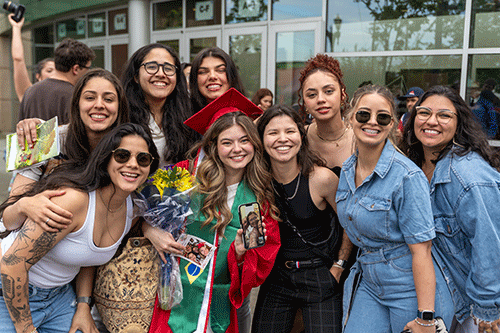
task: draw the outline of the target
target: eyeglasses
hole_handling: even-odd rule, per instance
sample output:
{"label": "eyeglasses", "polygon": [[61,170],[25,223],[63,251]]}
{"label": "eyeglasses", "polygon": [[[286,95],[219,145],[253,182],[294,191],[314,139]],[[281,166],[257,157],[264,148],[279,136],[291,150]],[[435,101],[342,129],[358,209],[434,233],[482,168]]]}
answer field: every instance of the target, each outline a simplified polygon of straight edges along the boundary
{"label": "eyeglasses", "polygon": [[[442,109],[435,112],[437,122],[441,124],[447,124],[450,122],[454,115],[456,116],[458,115],[454,112],[450,110],[446,109]],[[416,118],[421,121],[425,122],[429,120],[429,119],[433,113],[431,109],[427,107],[423,106],[417,106],[415,107],[416,111]]]}
{"label": "eyeglasses", "polygon": [[92,67],[92,65],[88,66],[84,65],[78,65],[80,68],[85,69],[91,69]]}
{"label": "eyeglasses", "polygon": [[[392,116],[390,114],[384,113],[380,113],[376,115],[376,119],[377,123],[381,126],[386,126],[390,124],[392,120]],[[371,113],[367,111],[362,110],[358,110],[355,115],[357,122],[362,123],[362,124],[366,123],[370,120],[371,116]]]}
{"label": "eyeglasses", "polygon": [[[118,163],[123,164],[127,163],[131,157],[132,153],[128,150],[123,148],[119,148],[112,151],[113,156],[114,160]],[[135,157],[137,162],[139,166],[143,167],[147,167],[151,165],[154,159],[154,158],[150,153],[146,152],[139,152]]]}
{"label": "eyeglasses", "polygon": [[163,63],[165,64],[160,64],[155,61],[144,63],[140,65],[144,67],[146,72],[151,75],[155,75],[159,70],[160,67],[164,68],[163,69],[164,74],[168,76],[172,76],[176,74],[176,71],[177,67],[167,62]]}

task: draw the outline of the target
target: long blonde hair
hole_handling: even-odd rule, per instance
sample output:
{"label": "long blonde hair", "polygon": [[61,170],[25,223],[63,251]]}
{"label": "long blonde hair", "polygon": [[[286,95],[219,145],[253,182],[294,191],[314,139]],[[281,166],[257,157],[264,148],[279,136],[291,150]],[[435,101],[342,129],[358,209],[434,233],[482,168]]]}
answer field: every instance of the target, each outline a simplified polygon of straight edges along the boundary
{"label": "long blonde hair", "polygon": [[197,168],[197,176],[199,183],[198,191],[206,196],[201,208],[201,212],[205,215],[206,219],[202,226],[209,225],[214,218],[218,221],[213,229],[222,232],[232,219],[231,209],[227,204],[227,198],[226,175],[224,165],[218,155],[217,146],[218,136],[225,130],[235,125],[241,126],[247,134],[250,141],[254,148],[254,156],[247,166],[242,179],[255,194],[258,202],[264,210],[269,210],[272,217],[277,219],[278,214],[278,210],[274,203],[274,199],[271,173],[266,169],[263,154],[263,146],[259,138],[256,126],[249,117],[240,112],[232,112],[222,116],[214,122],[205,134],[201,142],[192,148],[190,156],[194,156],[198,149],[202,148],[206,155]]}

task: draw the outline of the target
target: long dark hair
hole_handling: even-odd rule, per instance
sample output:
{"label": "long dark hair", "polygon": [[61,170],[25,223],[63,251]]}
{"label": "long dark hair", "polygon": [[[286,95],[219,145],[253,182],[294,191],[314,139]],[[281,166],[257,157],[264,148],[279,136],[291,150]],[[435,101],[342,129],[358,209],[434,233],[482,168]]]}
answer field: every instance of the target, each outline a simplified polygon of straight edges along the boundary
{"label": "long dark hair", "polygon": [[234,88],[246,96],[246,92],[243,85],[236,66],[231,57],[221,49],[217,47],[210,48],[206,48],[200,51],[193,60],[189,80],[189,85],[191,97],[191,102],[194,114],[199,111],[209,103],[200,92],[198,85],[198,72],[202,62],[207,57],[215,57],[220,59],[226,64],[226,74],[229,86]]}
{"label": "long dark hair", "polygon": [[[326,163],[323,159],[310,150],[307,135],[301,115],[293,109],[283,104],[277,104],[270,107],[257,121],[257,128],[261,141],[264,141],[264,136],[265,128],[273,118],[280,116],[289,116],[296,124],[300,134],[302,143],[297,156],[297,161],[301,168],[301,175],[308,176],[313,169],[315,165],[325,167]],[[271,165],[269,154],[264,149],[264,157],[270,169]]]}
{"label": "long dark hair", "polygon": [[271,96],[271,98],[273,98],[273,94],[272,93],[269,89],[265,88],[260,88],[254,95],[252,98],[252,102],[256,105],[259,105],[261,100],[261,99],[267,96]]}
{"label": "long dark hair", "polygon": [[408,156],[411,160],[421,167],[424,160],[423,146],[416,136],[414,128],[416,113],[416,106],[420,105],[428,98],[432,96],[441,96],[446,98],[452,102],[456,110],[457,116],[457,126],[455,134],[452,140],[443,148],[432,162],[435,163],[441,159],[454,147],[453,152],[459,156],[463,156],[472,151],[476,152],[488,162],[493,167],[500,171],[500,158],[491,147],[488,142],[486,135],[465,101],[460,96],[457,92],[450,88],[445,86],[434,86],[424,93],[411,111],[410,116],[404,128],[403,138],[401,144],[401,148]]}
{"label": "long dark hair", "polygon": [[194,143],[200,139],[200,135],[182,123],[194,114],[191,109],[190,102],[187,90],[187,85],[185,77],[181,70],[181,66],[179,58],[176,52],[169,46],[157,43],[153,43],[145,46],[136,51],[129,60],[125,70],[122,75],[122,82],[129,104],[131,121],[148,128],[151,111],[145,99],[142,88],[136,80],[142,63],[151,50],[159,48],[164,49],[174,58],[176,69],[176,85],[173,91],[167,98],[163,107],[163,114],[161,127],[166,138],[167,148],[165,152],[160,152],[167,161],[177,162],[185,159],[185,154]]}
{"label": "long dark hair", "polygon": [[86,162],[90,154],[91,149],[87,134],[87,130],[81,118],[79,104],[81,95],[83,90],[89,81],[94,78],[102,78],[107,80],[112,83],[116,91],[118,99],[118,115],[116,121],[106,130],[109,131],[118,125],[129,122],[129,114],[128,103],[123,89],[117,77],[110,72],[101,68],[95,68],[84,74],[76,83],[72,97],[68,129],[64,143],[63,152],[70,160],[79,161],[81,165]]}
{"label": "long dark hair", "polygon": [[66,187],[77,189],[82,191],[89,192],[108,186],[112,183],[108,170],[108,166],[113,150],[119,147],[122,138],[131,135],[135,135],[139,136],[145,140],[147,144],[149,153],[154,157],[153,163],[151,164],[149,175],[152,175],[158,167],[159,157],[156,147],[150,135],[142,126],[130,123],[126,123],[118,126],[104,136],[99,142],[93,151],[85,164],[79,164],[74,161],[69,161],[58,166],[49,174],[33,184],[25,193],[15,196],[10,197],[0,205],[0,216],[2,215],[5,208],[13,204],[23,197],[30,197],[47,190],[51,190]]}

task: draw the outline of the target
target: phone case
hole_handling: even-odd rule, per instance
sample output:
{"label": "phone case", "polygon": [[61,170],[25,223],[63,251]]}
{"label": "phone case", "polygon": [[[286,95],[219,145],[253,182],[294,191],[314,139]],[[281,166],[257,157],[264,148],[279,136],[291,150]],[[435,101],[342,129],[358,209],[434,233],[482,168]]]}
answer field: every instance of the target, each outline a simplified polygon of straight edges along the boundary
{"label": "phone case", "polygon": [[[240,225],[243,230],[243,234],[242,236],[244,245],[246,249],[251,249],[260,247],[265,245],[265,235],[263,234],[262,219],[260,212],[260,206],[256,201],[251,203],[243,204],[238,207],[238,211],[240,219]],[[246,222],[250,220],[253,223]]]}

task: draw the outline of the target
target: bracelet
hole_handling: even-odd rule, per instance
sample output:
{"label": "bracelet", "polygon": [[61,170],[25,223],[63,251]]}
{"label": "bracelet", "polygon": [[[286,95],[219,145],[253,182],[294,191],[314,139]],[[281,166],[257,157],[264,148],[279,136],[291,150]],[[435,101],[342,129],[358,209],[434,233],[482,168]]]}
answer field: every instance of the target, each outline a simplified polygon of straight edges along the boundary
{"label": "bracelet", "polygon": [[335,265],[334,263],[332,267],[336,267],[341,269],[344,270],[345,268],[340,265],[335,263]]}
{"label": "bracelet", "polygon": [[419,321],[418,318],[415,318],[414,320],[417,324],[421,326],[428,327],[434,326],[436,325],[436,321],[435,319],[431,322],[433,323],[426,324]]}

